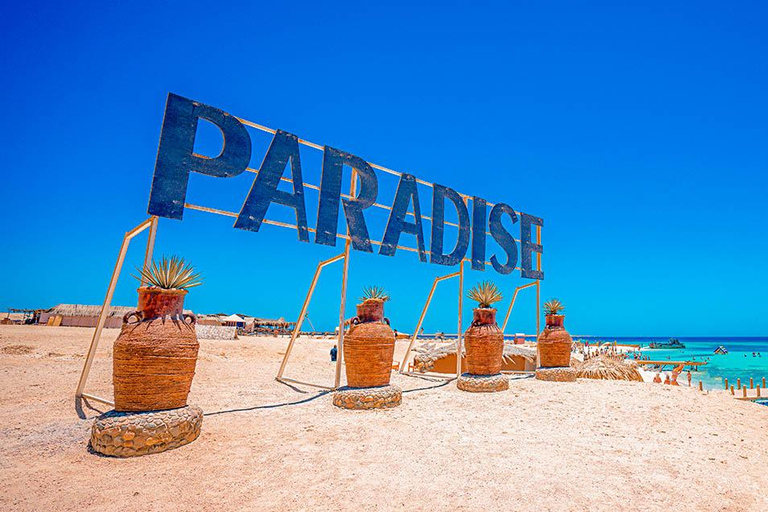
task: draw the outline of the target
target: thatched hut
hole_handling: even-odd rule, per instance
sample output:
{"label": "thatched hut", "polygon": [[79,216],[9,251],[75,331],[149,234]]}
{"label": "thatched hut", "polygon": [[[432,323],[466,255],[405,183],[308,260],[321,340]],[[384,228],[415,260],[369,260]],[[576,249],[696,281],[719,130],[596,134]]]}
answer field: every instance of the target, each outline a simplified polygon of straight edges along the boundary
{"label": "thatched hut", "polygon": [[282,316],[278,319],[254,318],[251,319],[252,330],[256,332],[271,334],[285,334],[291,331],[295,325],[295,322],[288,322]]}
{"label": "thatched hut", "polygon": [[[47,325],[58,326],[96,327],[101,310],[101,306],[95,305],[65,304],[60,304],[45,311],[40,314],[39,323]],[[105,323],[105,327],[110,328],[118,328],[122,326],[122,319],[125,314],[136,309],[135,307],[121,306],[113,306],[109,308]]]}
{"label": "thatched hut", "polygon": [[[583,362],[577,361],[572,364],[575,368],[577,372],[577,378],[583,378],[609,380],[622,380],[643,382],[643,378],[634,362],[626,360],[620,360],[606,356],[600,355]],[[574,357],[571,361],[575,361]]]}
{"label": "thatched hut", "polygon": [[[96,305],[64,304],[60,304],[47,310],[41,311],[38,324],[53,326],[96,327],[102,306]],[[121,328],[124,315],[132,311],[136,311],[136,307],[124,306],[111,306],[108,311],[104,327],[109,328]],[[185,313],[193,313],[189,310],[184,310]]]}

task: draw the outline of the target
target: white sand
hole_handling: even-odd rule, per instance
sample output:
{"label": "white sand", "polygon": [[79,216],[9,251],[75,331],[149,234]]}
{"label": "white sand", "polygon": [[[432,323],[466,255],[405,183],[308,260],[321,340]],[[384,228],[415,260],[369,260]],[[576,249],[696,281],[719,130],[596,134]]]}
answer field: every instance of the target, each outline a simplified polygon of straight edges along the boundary
{"label": "white sand", "polygon": [[[206,410],[202,436],[192,444],[170,452],[133,459],[111,459],[89,453],[86,448],[90,424],[97,412],[86,409],[88,420],[75,415],[73,395],[91,333],[90,329],[0,326],[0,483],[0,510],[554,510],[641,511],[670,510],[768,510],[768,449],[765,444],[768,408],[735,400],[722,393],[700,394],[694,389],[639,383],[582,380],[566,384],[523,379],[512,381],[509,392],[481,395],[460,392],[454,385],[395,375],[393,381],[405,389],[403,406],[389,411],[346,411],[333,408],[329,397],[306,387],[302,393],[273,381],[287,340],[251,338],[228,342],[203,342],[190,401]],[[327,353],[334,341],[301,340],[286,375],[330,384],[334,370]],[[118,331],[108,330],[93,368],[89,392],[110,396],[111,343]]]}

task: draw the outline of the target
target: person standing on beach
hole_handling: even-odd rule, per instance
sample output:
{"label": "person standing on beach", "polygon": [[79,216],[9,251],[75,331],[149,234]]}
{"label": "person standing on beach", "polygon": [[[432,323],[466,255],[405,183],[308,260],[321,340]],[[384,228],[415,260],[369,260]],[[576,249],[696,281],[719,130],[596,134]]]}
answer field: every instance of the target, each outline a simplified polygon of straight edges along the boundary
{"label": "person standing on beach", "polygon": [[335,345],[331,348],[330,353],[330,357],[332,362],[338,361],[337,360],[337,358],[338,350],[336,345]]}
{"label": "person standing on beach", "polygon": [[690,387],[691,387],[692,379],[691,371],[689,369],[687,373],[687,378],[689,386]]}

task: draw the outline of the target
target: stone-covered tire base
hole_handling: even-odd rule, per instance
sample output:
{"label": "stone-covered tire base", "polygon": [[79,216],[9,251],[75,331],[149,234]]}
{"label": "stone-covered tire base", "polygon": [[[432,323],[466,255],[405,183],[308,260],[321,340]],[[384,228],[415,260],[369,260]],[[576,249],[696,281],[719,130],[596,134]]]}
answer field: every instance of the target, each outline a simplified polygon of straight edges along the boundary
{"label": "stone-covered tire base", "polygon": [[355,388],[343,387],[334,392],[333,397],[333,405],[341,408],[358,410],[377,409],[383,409],[397,407],[402,403],[402,390],[398,387],[391,384],[386,386],[367,388]]}
{"label": "stone-covered tire base", "polygon": [[508,377],[502,374],[488,375],[478,375],[463,373],[457,380],[457,387],[461,390],[471,392],[491,392],[504,391],[509,389]]}
{"label": "stone-covered tire base", "polygon": [[575,382],[576,380],[577,373],[575,369],[571,367],[549,367],[545,368],[541,367],[536,370],[535,378],[539,380],[557,382]]}
{"label": "stone-covered tire base", "polygon": [[119,457],[131,457],[157,453],[183,446],[195,440],[200,434],[203,417],[202,409],[195,406],[186,406],[181,408],[161,411],[137,412],[122,412],[110,411],[98,417],[93,424],[90,443],[93,450],[104,455]]}

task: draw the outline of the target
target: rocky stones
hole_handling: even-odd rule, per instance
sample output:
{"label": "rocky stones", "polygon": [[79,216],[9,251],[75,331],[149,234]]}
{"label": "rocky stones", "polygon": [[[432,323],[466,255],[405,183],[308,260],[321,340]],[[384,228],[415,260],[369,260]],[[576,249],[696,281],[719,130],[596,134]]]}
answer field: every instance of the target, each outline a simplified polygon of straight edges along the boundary
{"label": "rocky stones", "polygon": [[535,376],[537,380],[557,382],[576,382],[577,373],[575,369],[571,367],[549,367],[547,368],[537,368]]}
{"label": "rocky stones", "polygon": [[120,457],[130,457],[156,453],[180,447],[195,440],[200,434],[203,417],[202,409],[195,406],[186,406],[181,408],[162,411],[138,412],[133,413],[110,411],[98,417],[94,422],[91,435],[91,446],[95,451],[105,455]]}
{"label": "rocky stones", "polygon": [[341,408],[361,410],[372,409],[383,409],[396,407],[400,405],[402,401],[402,390],[398,387],[391,384],[386,386],[367,388],[355,388],[343,387],[334,392],[333,397],[333,404]]}
{"label": "rocky stones", "polygon": [[504,374],[486,375],[476,375],[468,373],[464,373],[457,379],[457,387],[461,390],[471,392],[491,392],[504,391],[509,389],[509,384],[508,379]]}

